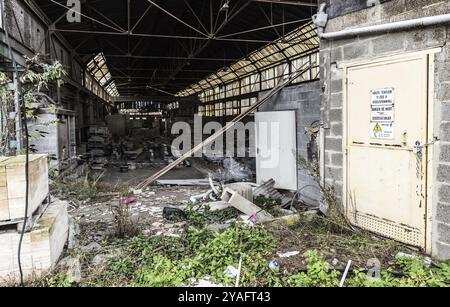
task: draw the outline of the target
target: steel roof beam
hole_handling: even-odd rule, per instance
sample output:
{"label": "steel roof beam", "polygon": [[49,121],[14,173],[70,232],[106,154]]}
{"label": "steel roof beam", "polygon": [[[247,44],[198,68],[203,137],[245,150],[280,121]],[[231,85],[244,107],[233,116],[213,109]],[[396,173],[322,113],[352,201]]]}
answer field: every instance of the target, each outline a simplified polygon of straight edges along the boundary
{"label": "steel roof beam", "polygon": [[318,6],[317,3],[313,3],[301,1],[277,0],[252,0],[255,2],[260,2],[274,4],[292,5],[301,6],[312,7],[314,8]]}
{"label": "steel roof beam", "polygon": [[[158,56],[142,56],[138,55],[116,54],[105,54],[103,55],[107,58],[125,58],[146,59],[153,59],[157,60],[159,59],[180,60],[189,60],[210,61],[220,61],[233,62],[238,60],[240,59],[233,59],[215,58],[193,57],[180,57]],[[91,56],[94,54],[86,53],[81,53],[78,55],[85,56]]]}
{"label": "steel roof beam", "polygon": [[273,41],[265,40],[254,39],[234,38],[208,37],[185,36],[179,35],[150,34],[142,33],[113,32],[103,31],[80,30],[72,29],[66,29],[56,28],[52,30],[56,32],[71,33],[76,33],[98,35],[104,35],[127,36],[154,38],[181,39],[198,40],[210,41],[212,40],[219,41],[242,42],[253,43],[270,43]]}
{"label": "steel roof beam", "polygon": [[147,0],[148,2],[152,4],[171,17],[183,24],[189,28],[202,35],[206,37],[208,37],[208,34],[205,33],[192,26],[171,13],[167,10],[157,4],[153,1],[151,0]]}

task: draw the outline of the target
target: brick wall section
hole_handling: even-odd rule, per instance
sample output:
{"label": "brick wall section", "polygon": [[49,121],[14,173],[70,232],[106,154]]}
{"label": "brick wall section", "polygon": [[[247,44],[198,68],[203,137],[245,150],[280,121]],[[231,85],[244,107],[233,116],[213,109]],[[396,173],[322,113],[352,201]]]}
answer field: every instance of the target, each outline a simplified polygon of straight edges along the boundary
{"label": "brick wall section", "polygon": [[46,53],[45,28],[36,17],[35,19],[29,11],[25,9],[24,5],[17,0],[4,0],[5,19],[4,22],[11,36],[19,42],[31,49],[35,53]]}
{"label": "brick wall section", "polygon": [[[314,81],[288,87],[284,89],[277,95],[265,103],[258,111],[287,111],[293,110],[296,112],[297,138],[297,152],[299,159],[308,161],[307,146],[311,139],[305,132],[305,128],[315,122],[320,121],[320,85],[319,81]],[[317,205],[320,198],[320,191],[317,178],[312,177],[309,171],[299,163],[298,168],[298,187],[300,191],[300,199],[306,203],[312,205]],[[259,97],[263,97],[265,93],[261,93]],[[317,135],[317,145],[319,140]]]}
{"label": "brick wall section", "polygon": [[[440,140],[434,147],[434,177],[430,181],[434,187],[433,196],[433,210],[432,247],[434,256],[445,259],[450,259],[450,43],[450,25],[371,36],[363,36],[354,38],[331,41],[321,40],[321,70],[322,108],[324,123],[326,128],[325,153],[325,182],[334,186],[338,199],[343,195],[343,157],[342,128],[343,71],[336,67],[336,63],[402,53],[428,49],[435,47],[442,47],[442,52],[438,53],[435,60],[434,133]],[[394,0],[374,7],[331,19],[327,25],[326,32],[330,32],[370,25],[406,20],[450,13],[450,1],[430,0]]]}

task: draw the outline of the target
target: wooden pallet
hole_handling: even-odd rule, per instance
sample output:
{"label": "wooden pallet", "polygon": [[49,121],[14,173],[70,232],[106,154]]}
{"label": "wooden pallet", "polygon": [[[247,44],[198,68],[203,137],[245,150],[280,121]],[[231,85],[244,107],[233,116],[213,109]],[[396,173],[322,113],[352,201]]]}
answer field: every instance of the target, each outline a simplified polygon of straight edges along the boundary
{"label": "wooden pallet", "polygon": [[[36,225],[36,221],[40,218],[48,207],[50,205],[51,201],[50,195],[48,195],[44,201],[43,201],[27,219],[26,225],[25,232],[30,232],[32,228]],[[22,232],[23,226],[25,219],[23,218],[16,218],[18,219],[14,219],[5,221],[0,221],[0,229],[4,230],[11,229],[17,229],[18,232]]]}
{"label": "wooden pallet", "polygon": [[[51,204],[47,207],[30,232],[25,233],[23,237],[21,257],[23,271],[26,278],[34,274],[38,275],[54,268],[62,252],[68,236],[68,222],[67,203],[54,198]],[[17,257],[18,247],[21,234],[13,230],[0,231],[0,284],[4,278],[6,280],[17,279],[19,276],[19,271]]]}

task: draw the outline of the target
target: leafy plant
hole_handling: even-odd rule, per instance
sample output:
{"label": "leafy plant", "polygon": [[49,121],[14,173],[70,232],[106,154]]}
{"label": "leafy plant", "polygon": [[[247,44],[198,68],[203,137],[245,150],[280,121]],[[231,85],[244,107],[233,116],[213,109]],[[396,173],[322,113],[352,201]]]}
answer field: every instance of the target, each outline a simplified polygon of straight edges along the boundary
{"label": "leafy plant", "polygon": [[260,207],[261,209],[266,211],[275,216],[279,215],[279,212],[275,209],[281,205],[281,200],[279,199],[275,199],[268,197],[267,197],[260,195],[261,196],[256,196],[254,199],[254,204]]}
{"label": "leafy plant", "polygon": [[[28,120],[36,118],[42,108],[48,108],[55,113],[57,107],[54,101],[48,98],[45,92],[49,90],[51,85],[56,85],[58,88],[63,85],[63,78],[66,74],[62,65],[57,61],[53,63],[46,63],[39,54],[31,58],[26,58],[26,63],[24,69],[20,73],[18,77],[18,84],[16,88],[10,88],[9,84],[11,81],[6,74],[0,72],[0,99],[1,103],[0,114],[1,123],[0,154],[6,154],[9,150],[9,143],[16,135],[14,122],[23,114],[25,115],[19,120]],[[39,131],[26,135],[24,130],[23,137],[29,140],[32,138],[45,137],[45,132]],[[16,102],[16,97],[20,108],[20,113],[15,106]],[[42,106],[43,97],[47,101],[47,105]],[[10,117],[11,113],[15,117]]]}
{"label": "leafy plant", "polygon": [[363,271],[356,271],[353,277],[349,278],[348,285],[356,287],[450,287],[450,263],[441,263],[439,267],[431,268],[426,267],[423,260],[419,258],[401,257],[397,259],[397,264],[400,268],[402,272],[394,272],[391,268],[381,273],[381,275],[379,279],[368,277]]}
{"label": "leafy plant", "polygon": [[339,272],[335,270],[329,270],[330,265],[325,261],[318,255],[317,251],[307,251],[304,255],[307,259],[308,263],[307,268],[307,273],[302,272],[291,276],[286,279],[286,283],[290,286],[299,287],[334,287],[338,286],[339,282]]}
{"label": "leafy plant", "polygon": [[269,230],[259,227],[253,228],[233,227],[220,234],[215,234],[207,229],[190,228],[184,237],[180,238],[152,237],[139,236],[131,239],[118,241],[116,248],[120,248],[124,252],[121,255],[110,259],[104,273],[103,280],[111,279],[118,280],[128,280],[131,285],[138,286],[177,286],[188,283],[191,278],[202,278],[208,276],[213,280],[225,284],[232,284],[232,280],[223,274],[228,264],[237,267],[241,255],[243,260],[242,285],[264,285],[272,273],[268,268],[268,261],[264,258],[274,250],[275,243]]}
{"label": "leafy plant", "polygon": [[216,223],[221,223],[236,217],[240,214],[235,208],[228,208],[221,210],[215,211],[211,211],[209,206],[205,205],[196,210],[191,207],[186,210],[185,211],[187,218],[188,223],[192,226],[199,228],[205,227],[207,224]]}

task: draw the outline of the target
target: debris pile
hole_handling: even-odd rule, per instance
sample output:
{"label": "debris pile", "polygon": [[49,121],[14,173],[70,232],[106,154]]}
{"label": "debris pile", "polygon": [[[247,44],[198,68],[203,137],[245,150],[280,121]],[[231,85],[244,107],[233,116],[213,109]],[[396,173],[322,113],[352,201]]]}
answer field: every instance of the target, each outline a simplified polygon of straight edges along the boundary
{"label": "debris pile", "polygon": [[108,162],[107,156],[109,156],[111,149],[111,135],[108,128],[105,126],[90,126],[89,129],[89,136],[88,143],[87,147],[90,158],[90,168],[94,170],[101,170],[105,167]]}

